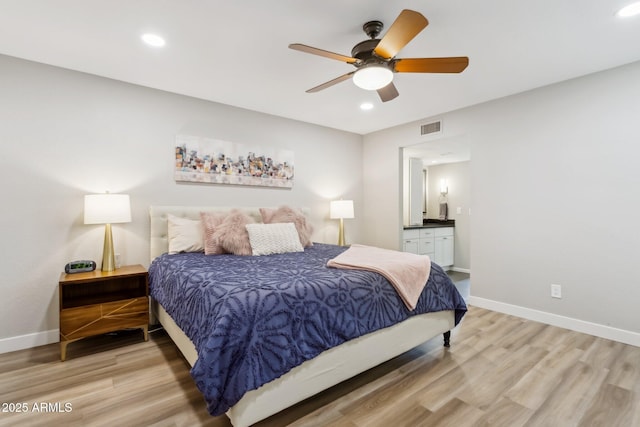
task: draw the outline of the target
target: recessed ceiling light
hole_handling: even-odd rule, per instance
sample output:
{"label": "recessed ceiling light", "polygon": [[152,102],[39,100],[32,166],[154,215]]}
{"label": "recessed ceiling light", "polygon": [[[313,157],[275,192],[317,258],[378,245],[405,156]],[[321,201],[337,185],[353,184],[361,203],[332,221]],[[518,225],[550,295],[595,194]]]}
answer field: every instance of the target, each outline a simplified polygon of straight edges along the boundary
{"label": "recessed ceiling light", "polygon": [[368,102],[365,102],[360,105],[360,109],[365,110],[370,110],[374,107],[372,103]]}
{"label": "recessed ceiling light", "polygon": [[630,4],[620,9],[617,13],[618,16],[623,17],[629,17],[634,16],[640,14],[640,2],[637,2]]}
{"label": "recessed ceiling light", "polygon": [[156,34],[148,33],[146,33],[141,36],[142,40],[147,44],[154,47],[163,47],[166,43],[164,39],[160,36]]}

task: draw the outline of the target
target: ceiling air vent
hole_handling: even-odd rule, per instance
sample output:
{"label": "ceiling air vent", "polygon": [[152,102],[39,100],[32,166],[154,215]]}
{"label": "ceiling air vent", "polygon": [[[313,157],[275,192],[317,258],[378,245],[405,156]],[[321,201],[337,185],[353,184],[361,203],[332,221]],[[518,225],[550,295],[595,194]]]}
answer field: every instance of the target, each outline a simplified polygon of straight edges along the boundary
{"label": "ceiling air vent", "polygon": [[421,125],[420,129],[421,133],[421,135],[427,135],[441,132],[441,121],[438,121],[430,123]]}

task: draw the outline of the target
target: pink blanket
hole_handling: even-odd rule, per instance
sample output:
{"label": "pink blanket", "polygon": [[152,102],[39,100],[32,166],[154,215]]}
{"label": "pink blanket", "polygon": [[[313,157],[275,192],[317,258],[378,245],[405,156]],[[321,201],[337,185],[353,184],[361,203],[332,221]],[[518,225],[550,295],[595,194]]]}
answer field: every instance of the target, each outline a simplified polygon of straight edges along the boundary
{"label": "pink blanket", "polygon": [[373,271],[382,275],[392,284],[407,307],[411,310],[415,309],[417,302],[430,274],[431,263],[428,256],[390,250],[363,245],[353,244],[349,249],[327,262],[327,267]]}

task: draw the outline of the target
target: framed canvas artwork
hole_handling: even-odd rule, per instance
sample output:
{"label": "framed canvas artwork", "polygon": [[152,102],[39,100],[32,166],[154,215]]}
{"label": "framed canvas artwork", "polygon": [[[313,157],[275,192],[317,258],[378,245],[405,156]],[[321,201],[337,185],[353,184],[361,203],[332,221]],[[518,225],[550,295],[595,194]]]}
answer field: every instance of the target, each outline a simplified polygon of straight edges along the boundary
{"label": "framed canvas artwork", "polygon": [[249,145],[196,136],[178,135],[176,139],[175,156],[175,170],[174,175],[176,181],[221,184],[261,186],[288,188],[293,188],[294,170],[293,152],[290,150],[265,147],[259,144]]}

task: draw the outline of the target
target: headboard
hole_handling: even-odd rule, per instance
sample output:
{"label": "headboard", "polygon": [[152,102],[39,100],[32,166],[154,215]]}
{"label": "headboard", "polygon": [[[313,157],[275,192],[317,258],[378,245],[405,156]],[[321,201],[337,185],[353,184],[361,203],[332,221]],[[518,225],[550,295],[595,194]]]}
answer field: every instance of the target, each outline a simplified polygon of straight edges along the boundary
{"label": "headboard", "polygon": [[[233,209],[237,209],[253,218],[257,222],[262,222],[262,218],[260,213],[259,208],[241,207],[222,207],[200,206],[156,206],[152,205],[149,210],[150,220],[150,262],[161,254],[168,252],[168,228],[167,213],[179,217],[194,219],[200,219],[200,212],[227,212]],[[302,212],[308,216],[309,209],[301,208]]]}

